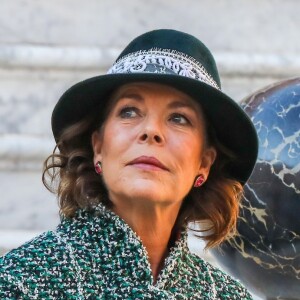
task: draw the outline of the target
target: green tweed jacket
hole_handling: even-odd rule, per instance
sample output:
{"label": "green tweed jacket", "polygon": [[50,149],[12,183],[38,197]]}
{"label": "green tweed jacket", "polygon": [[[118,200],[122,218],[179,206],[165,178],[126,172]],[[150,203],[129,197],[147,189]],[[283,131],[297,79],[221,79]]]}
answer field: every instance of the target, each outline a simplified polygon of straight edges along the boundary
{"label": "green tweed jacket", "polygon": [[100,204],[93,212],[79,210],[75,218],[69,219],[64,219],[55,231],[46,232],[0,258],[0,299],[146,299],[253,299],[241,284],[189,251],[187,244],[187,234],[184,233],[171,250],[157,281],[154,283],[146,251],[138,237],[124,221]]}

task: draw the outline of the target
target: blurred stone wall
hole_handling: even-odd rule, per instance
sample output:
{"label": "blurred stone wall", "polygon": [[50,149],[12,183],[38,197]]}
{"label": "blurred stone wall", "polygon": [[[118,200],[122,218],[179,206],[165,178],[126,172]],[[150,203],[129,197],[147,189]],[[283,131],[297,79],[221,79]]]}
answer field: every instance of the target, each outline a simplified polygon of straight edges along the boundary
{"label": "blurred stone wall", "polygon": [[217,0],[213,1],[205,0],[159,0],[91,0],[87,1],[77,0],[16,0],[12,1],[0,0],[1,13],[0,28],[0,248],[10,248],[28,237],[27,232],[34,233],[53,228],[59,221],[56,198],[45,189],[41,182],[42,161],[49,155],[54,146],[50,123],[51,112],[60,95],[71,85],[81,80],[104,72],[109,67],[123,47],[133,38],[146,31],[159,28],[173,28],[193,34],[203,41],[212,51],[215,56],[221,75],[224,91],[238,101],[258,89],[272,82],[300,75],[300,41],[298,31],[300,27],[300,2],[295,0],[280,1],[276,0]]}

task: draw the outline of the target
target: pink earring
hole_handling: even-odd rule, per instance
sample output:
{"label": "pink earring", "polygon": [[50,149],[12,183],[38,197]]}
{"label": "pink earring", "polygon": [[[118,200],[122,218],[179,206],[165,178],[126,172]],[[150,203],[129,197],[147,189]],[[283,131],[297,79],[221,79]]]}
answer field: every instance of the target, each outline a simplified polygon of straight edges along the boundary
{"label": "pink earring", "polygon": [[96,173],[100,175],[101,173],[102,175],[102,166],[100,161],[98,161],[95,165],[95,169]]}
{"label": "pink earring", "polygon": [[201,173],[196,179],[194,185],[194,187],[198,187],[202,186],[205,181],[204,177]]}

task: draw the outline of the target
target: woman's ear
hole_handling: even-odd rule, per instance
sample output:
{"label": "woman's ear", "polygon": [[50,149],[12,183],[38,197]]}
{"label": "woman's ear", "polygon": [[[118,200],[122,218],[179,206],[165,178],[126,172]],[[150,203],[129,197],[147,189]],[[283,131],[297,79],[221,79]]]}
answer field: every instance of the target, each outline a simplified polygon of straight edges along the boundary
{"label": "woman's ear", "polygon": [[102,135],[100,131],[101,130],[97,130],[92,133],[91,140],[94,156],[94,164],[98,162],[99,160],[101,163],[102,159],[101,151],[102,147]]}
{"label": "woman's ear", "polygon": [[214,147],[210,147],[206,149],[205,149],[203,154],[199,170],[199,174],[201,174],[205,177],[205,181],[206,180],[209,174],[211,166],[212,166],[215,160],[217,155],[217,151],[216,150]]}

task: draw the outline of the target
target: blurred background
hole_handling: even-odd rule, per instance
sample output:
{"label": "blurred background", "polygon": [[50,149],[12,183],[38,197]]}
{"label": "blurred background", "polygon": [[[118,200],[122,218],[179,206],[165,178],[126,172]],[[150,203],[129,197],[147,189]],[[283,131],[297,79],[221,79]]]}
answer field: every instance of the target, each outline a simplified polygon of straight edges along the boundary
{"label": "blurred background", "polygon": [[[221,77],[223,91],[238,101],[265,85],[284,79],[300,75],[300,40],[299,36],[300,20],[300,1],[294,0],[243,0],[187,0],[183,1],[151,0],[91,0],[87,1],[77,0],[0,0],[1,17],[0,22],[0,254],[17,246],[40,232],[54,228],[59,221],[56,197],[48,192],[42,185],[41,178],[43,161],[52,151],[55,146],[51,131],[51,114],[54,106],[61,94],[73,84],[86,78],[105,73],[123,48],[136,36],[147,31],[159,28],[172,28],[193,34],[205,43],[215,56]],[[202,249],[193,240],[190,246],[198,252]]]}

